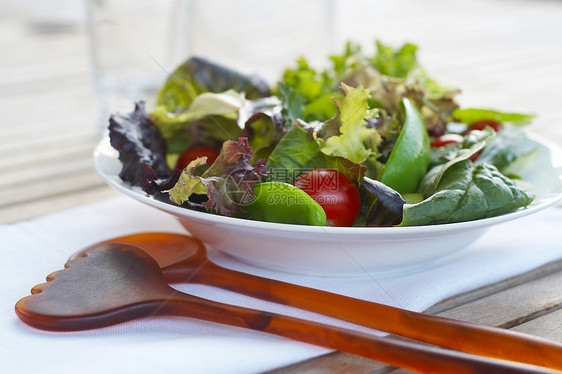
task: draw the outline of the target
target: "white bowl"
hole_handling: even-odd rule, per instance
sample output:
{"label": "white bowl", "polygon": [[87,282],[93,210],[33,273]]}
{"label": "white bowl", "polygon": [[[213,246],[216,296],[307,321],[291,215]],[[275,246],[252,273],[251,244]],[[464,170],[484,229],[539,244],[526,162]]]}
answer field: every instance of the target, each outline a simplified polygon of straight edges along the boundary
{"label": "white bowl", "polygon": [[130,197],[178,217],[186,229],[206,244],[246,262],[277,270],[315,275],[384,275],[411,271],[466,247],[477,239],[491,226],[531,214],[553,205],[562,199],[562,153],[557,147],[530,135],[540,146],[540,150],[533,162],[520,172],[523,178],[535,186],[536,200],[528,207],[501,216],[459,223],[410,227],[383,227],[379,228],[361,227],[323,227],[270,223],[222,216],[187,209],[156,200],[138,188],[126,184],[118,176],[121,169],[117,151],[111,147],[107,138],[100,143],[94,153],[94,161],[97,172],[109,185]]}

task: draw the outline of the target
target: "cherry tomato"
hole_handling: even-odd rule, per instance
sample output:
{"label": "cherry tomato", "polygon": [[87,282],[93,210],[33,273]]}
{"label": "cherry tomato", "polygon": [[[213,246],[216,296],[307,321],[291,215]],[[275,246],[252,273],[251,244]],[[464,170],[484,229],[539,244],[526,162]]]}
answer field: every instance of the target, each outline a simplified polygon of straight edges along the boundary
{"label": "cherry tomato", "polygon": [[481,154],[484,151],[482,150],[479,151],[471,156],[469,159],[470,160],[473,162],[475,162]]}
{"label": "cherry tomato", "polygon": [[462,142],[464,138],[460,135],[459,134],[449,133],[451,134],[446,134],[436,138],[432,141],[431,146],[435,148],[442,147],[446,145],[458,143]]}
{"label": "cherry tomato", "polygon": [[342,227],[347,226],[351,226],[359,216],[361,205],[360,194],[355,184],[344,174],[334,169],[319,168],[308,171],[299,176],[295,182],[295,186],[303,190],[325,210],[327,220],[332,221],[333,225]]}
{"label": "cherry tomato", "polygon": [[182,170],[192,161],[199,157],[207,156],[207,165],[211,165],[215,161],[219,154],[219,152],[211,147],[203,146],[198,146],[193,148],[189,149],[181,154],[176,163],[176,168]]}
{"label": "cherry tomato", "polygon": [[464,133],[466,134],[474,130],[483,130],[487,127],[491,127],[494,131],[499,132],[504,127],[499,122],[492,120],[480,120],[482,121],[477,121],[470,124],[467,129]]}

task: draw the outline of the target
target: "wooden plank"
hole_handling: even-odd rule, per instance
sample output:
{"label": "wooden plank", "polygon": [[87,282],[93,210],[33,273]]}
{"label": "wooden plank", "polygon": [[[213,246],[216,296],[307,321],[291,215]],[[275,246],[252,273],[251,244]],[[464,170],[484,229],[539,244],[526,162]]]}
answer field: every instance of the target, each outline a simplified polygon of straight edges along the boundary
{"label": "wooden plank", "polygon": [[334,352],[319,357],[313,358],[304,362],[270,371],[266,372],[269,374],[338,374],[343,373],[364,374],[381,373],[392,370],[388,365],[372,360],[363,357],[357,356],[342,352]]}
{"label": "wooden plank", "polygon": [[47,214],[79,206],[101,200],[106,198],[118,196],[118,192],[105,185],[103,186],[97,186],[94,188],[81,191],[76,190],[71,194],[66,194],[50,197],[37,201],[33,201],[4,208],[0,208],[0,224],[7,224],[30,219]]}
{"label": "wooden plank", "polygon": [[93,152],[94,146],[98,141],[99,137],[96,128],[78,128],[73,131],[69,131],[61,133],[54,133],[44,132],[42,137],[19,138],[13,139],[6,143],[0,145],[0,158],[7,160],[13,157],[31,153],[47,151],[56,147],[64,147],[77,144],[87,144],[91,146]]}
{"label": "wooden plank", "polygon": [[562,310],[557,310],[557,311],[550,313],[527,322],[517,326],[513,327],[514,331],[531,334],[539,336],[556,341],[562,342]]}
{"label": "wooden plank", "polygon": [[500,282],[483,287],[461,294],[448,298],[427,309],[425,312],[431,314],[441,314],[468,303],[485,298],[490,295],[494,295],[525,284],[552,274],[557,274],[562,272],[562,260],[549,263],[523,274],[509,278]]}
{"label": "wooden plank", "polygon": [[443,316],[487,325],[510,328],[548,313],[562,308],[562,271],[528,282],[459,306],[439,314]]}
{"label": "wooden plank", "polygon": [[4,208],[16,206],[53,197],[53,196],[70,195],[77,191],[81,191],[103,187],[107,184],[92,170],[88,169],[83,172],[69,175],[65,175],[58,178],[49,178],[24,184],[17,188],[0,189],[0,208]]}
{"label": "wooden plank", "polygon": [[[547,321],[549,325],[544,325],[542,329],[547,330],[558,322],[558,329],[561,331],[559,315],[549,317],[552,312],[561,308],[562,300],[562,295],[559,291],[562,287],[562,259],[529,272],[486,287],[466,293],[457,297],[447,299],[428,310],[432,314],[494,326],[514,325],[529,321],[525,332],[541,336],[540,331],[532,322],[539,324],[543,321]],[[394,374],[412,373],[409,370],[396,369],[374,361],[340,352],[334,352],[307,361],[268,372],[272,374],[315,373],[330,373],[347,372],[342,369],[353,364],[356,359],[359,363],[359,367],[372,372],[381,373],[390,371]],[[323,370],[315,371],[316,367]],[[502,304],[507,303],[508,307]]]}
{"label": "wooden plank", "polygon": [[76,174],[93,171],[93,162],[91,158],[85,159],[71,159],[53,165],[49,165],[37,168],[28,168],[6,172],[0,180],[0,189],[5,190],[12,189],[16,190],[34,182],[39,183],[44,183],[50,180],[58,180],[65,175]]}
{"label": "wooden plank", "polygon": [[95,142],[90,143],[73,143],[65,145],[57,143],[58,147],[47,147],[40,149],[36,149],[27,153],[16,154],[9,158],[9,162],[0,164],[0,176],[11,170],[21,170],[25,168],[33,169],[44,166],[61,163],[69,159],[91,159],[94,150]]}

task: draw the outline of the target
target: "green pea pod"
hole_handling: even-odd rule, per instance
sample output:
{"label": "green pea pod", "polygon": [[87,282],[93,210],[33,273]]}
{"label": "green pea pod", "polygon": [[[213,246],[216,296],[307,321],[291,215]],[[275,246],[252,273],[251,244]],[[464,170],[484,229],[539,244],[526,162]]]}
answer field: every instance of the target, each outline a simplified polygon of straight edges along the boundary
{"label": "green pea pod", "polygon": [[431,159],[429,140],[426,127],[422,118],[419,112],[412,102],[406,98],[401,101],[405,111],[405,122],[397,141],[389,157],[382,174],[381,178],[381,182],[402,194],[416,192],[418,186],[421,180],[426,173]]}
{"label": "green pea pod", "polygon": [[315,201],[304,191],[290,184],[279,182],[267,182],[258,184],[253,187],[255,197],[250,203],[243,205],[243,209],[246,213],[242,216],[245,218],[269,222],[295,224],[322,226],[326,225],[326,215],[322,207]]}

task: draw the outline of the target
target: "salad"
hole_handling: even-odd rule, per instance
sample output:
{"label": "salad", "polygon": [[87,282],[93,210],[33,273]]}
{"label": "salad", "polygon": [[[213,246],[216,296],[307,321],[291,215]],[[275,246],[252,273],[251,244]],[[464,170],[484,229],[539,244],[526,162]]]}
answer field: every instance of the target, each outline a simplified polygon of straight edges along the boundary
{"label": "salad", "polygon": [[154,107],[147,111],[143,102],[136,103],[133,113],[111,115],[109,129],[111,144],[117,150],[123,166],[120,175],[122,180],[165,202],[214,214],[279,223],[342,226],[408,226],[461,222],[500,215],[528,206],[533,200],[532,189],[516,173],[538,151],[538,145],[519,128],[533,120],[531,115],[470,108],[460,108],[455,99],[460,90],[439,84],[416,61],[416,45],[406,44],[397,49],[377,41],[375,55],[367,56],[356,44],[348,43],[343,54],[329,57],[331,66],[320,71],[303,59],[284,71],[273,88],[256,75],[246,75],[199,57],[190,58],[173,72],[161,88]]}

